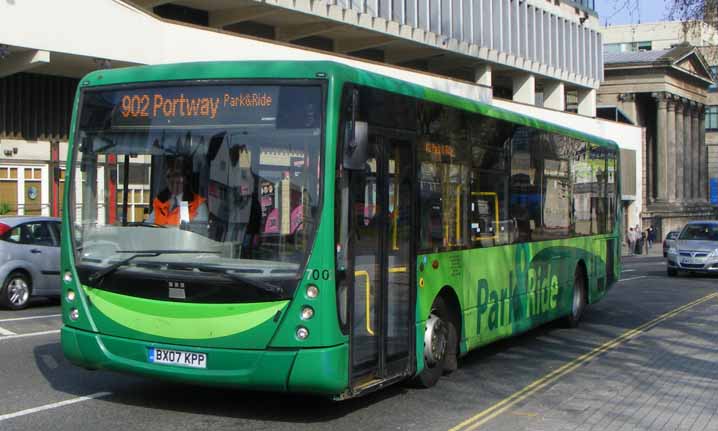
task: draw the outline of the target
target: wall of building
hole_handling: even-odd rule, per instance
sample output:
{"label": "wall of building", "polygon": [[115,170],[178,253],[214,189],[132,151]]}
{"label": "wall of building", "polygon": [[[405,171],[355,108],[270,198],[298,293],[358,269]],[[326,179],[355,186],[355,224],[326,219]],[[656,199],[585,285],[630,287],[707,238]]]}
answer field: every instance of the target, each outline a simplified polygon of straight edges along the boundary
{"label": "wall of building", "polygon": [[718,44],[718,31],[706,25],[693,26],[690,31],[686,31],[684,24],[676,21],[667,21],[665,22],[647,23],[636,25],[613,25],[603,28],[604,45],[620,43],[643,42],[651,41],[651,50],[664,50],[685,42],[698,47]]}

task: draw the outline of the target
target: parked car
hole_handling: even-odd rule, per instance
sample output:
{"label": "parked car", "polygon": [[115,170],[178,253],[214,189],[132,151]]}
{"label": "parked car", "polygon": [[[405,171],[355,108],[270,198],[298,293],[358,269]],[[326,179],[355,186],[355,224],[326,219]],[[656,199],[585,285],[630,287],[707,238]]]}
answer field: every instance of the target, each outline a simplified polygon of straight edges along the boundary
{"label": "parked car", "polygon": [[672,277],[684,271],[710,273],[718,273],[718,221],[695,221],[687,224],[682,230],[672,246],[667,250],[667,274]]}
{"label": "parked car", "polygon": [[663,258],[667,257],[667,252],[670,247],[674,246],[675,241],[678,237],[680,233],[680,231],[670,231],[666,236],[665,240],[663,242]]}
{"label": "parked car", "polygon": [[22,216],[20,217],[0,217],[0,279],[2,283],[0,287],[0,305],[14,309],[21,309],[27,307],[30,296],[60,296],[60,218]]}

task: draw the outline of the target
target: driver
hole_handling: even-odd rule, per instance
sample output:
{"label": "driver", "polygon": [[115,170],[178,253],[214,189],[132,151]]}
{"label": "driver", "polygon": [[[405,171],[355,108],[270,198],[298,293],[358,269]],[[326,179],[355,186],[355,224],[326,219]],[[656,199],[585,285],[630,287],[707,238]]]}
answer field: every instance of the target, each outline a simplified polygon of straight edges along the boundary
{"label": "driver", "polygon": [[205,198],[192,191],[190,178],[192,163],[180,157],[167,160],[167,169],[166,173],[167,187],[157,195],[152,204],[153,211],[148,218],[147,222],[167,226],[176,226],[181,223],[198,222],[208,222],[208,211]]}

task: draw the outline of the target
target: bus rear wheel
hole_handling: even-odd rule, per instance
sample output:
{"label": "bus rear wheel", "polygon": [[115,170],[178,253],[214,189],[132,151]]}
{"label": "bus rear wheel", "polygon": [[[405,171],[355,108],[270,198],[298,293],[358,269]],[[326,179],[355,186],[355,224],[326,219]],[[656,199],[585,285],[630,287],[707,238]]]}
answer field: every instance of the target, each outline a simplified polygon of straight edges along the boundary
{"label": "bus rear wheel", "polygon": [[577,327],[585,309],[587,303],[586,284],[586,279],[583,267],[579,266],[576,269],[574,277],[573,292],[571,306],[571,313],[567,316],[566,321],[567,326],[571,328],[575,328]]}
{"label": "bus rear wheel", "polygon": [[451,320],[448,308],[442,297],[437,297],[433,304],[431,313],[426,323],[424,338],[424,369],[414,378],[414,382],[418,387],[428,388],[434,386],[438,381],[444,372],[454,370],[451,364],[456,362],[455,353],[451,349],[455,350],[458,343],[457,336],[457,332]]}

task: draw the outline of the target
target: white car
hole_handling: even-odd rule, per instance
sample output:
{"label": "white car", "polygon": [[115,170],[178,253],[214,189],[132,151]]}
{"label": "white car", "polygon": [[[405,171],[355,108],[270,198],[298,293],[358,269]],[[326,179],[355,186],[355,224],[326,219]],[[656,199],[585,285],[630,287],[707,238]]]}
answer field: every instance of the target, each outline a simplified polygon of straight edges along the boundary
{"label": "white car", "polygon": [[689,223],[684,227],[672,246],[667,250],[667,276],[675,276],[682,272],[718,273],[718,221],[695,221]]}

